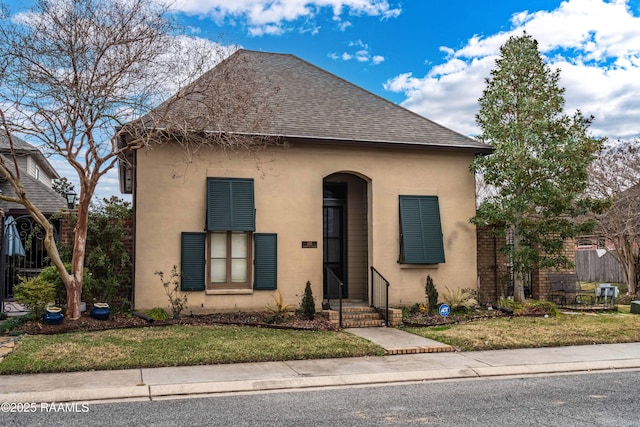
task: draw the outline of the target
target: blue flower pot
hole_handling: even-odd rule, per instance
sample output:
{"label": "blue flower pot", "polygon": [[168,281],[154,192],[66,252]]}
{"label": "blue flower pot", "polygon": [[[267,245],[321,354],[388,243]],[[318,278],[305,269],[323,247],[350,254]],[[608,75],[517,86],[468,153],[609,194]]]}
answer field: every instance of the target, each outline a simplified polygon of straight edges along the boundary
{"label": "blue flower pot", "polygon": [[56,307],[52,307],[47,309],[43,315],[42,319],[45,324],[53,325],[57,325],[61,324],[64,318],[63,314],[61,313],[61,309]]}
{"label": "blue flower pot", "polygon": [[92,317],[98,320],[108,320],[108,319],[110,315],[110,309],[108,304],[104,303],[96,303],[93,308],[92,308],[90,313],[91,317]]}

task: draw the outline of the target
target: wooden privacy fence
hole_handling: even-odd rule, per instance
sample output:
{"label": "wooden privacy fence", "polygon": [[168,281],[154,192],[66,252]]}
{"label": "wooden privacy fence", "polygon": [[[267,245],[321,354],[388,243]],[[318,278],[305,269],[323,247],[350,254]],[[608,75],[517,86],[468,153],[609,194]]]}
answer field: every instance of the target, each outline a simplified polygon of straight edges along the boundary
{"label": "wooden privacy fence", "polygon": [[576,264],[576,273],[580,281],[595,282],[620,283],[626,283],[626,277],[623,269],[613,255],[607,252],[600,257],[597,250],[578,250],[575,252]]}

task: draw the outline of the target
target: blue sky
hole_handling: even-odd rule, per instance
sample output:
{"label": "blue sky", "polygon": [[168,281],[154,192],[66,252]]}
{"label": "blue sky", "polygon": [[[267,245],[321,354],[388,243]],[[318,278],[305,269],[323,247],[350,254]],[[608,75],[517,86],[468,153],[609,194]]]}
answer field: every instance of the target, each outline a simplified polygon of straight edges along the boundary
{"label": "blue sky", "polygon": [[226,43],[235,43],[247,49],[291,53],[377,94],[464,134],[473,136],[478,133],[474,118],[486,78],[493,67],[500,46],[512,35],[519,35],[526,31],[539,41],[541,50],[551,67],[561,69],[561,85],[566,88],[566,112],[580,109],[584,114],[596,116],[591,132],[614,140],[640,137],[640,0],[537,0],[484,2],[456,0],[444,2],[411,0],[178,0],[179,18],[194,29],[194,35],[218,40],[220,33]]}
{"label": "blue sky", "polygon": [[[175,14],[178,20],[190,27],[192,36],[250,49],[293,54],[370,91],[466,135],[479,134],[474,117],[478,109],[477,103],[501,46],[511,35],[521,35],[525,30],[539,42],[541,52],[552,67],[561,69],[561,86],[565,87],[566,110],[569,114],[576,109],[596,117],[591,129],[594,135],[607,137],[612,140],[640,138],[640,0],[524,0],[520,1],[498,0],[491,2],[456,0],[440,2],[421,0],[175,0]],[[102,196],[117,192],[117,173],[105,177],[98,194]]]}

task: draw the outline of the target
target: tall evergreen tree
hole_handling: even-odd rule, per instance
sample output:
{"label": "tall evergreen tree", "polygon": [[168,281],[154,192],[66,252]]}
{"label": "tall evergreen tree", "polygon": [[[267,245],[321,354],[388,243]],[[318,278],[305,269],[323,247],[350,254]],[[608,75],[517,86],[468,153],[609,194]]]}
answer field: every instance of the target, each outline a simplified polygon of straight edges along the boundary
{"label": "tall evergreen tree", "polygon": [[496,188],[497,194],[482,202],[472,222],[477,225],[494,226],[496,233],[503,237],[510,232],[510,237],[502,249],[510,258],[515,276],[514,299],[524,300],[524,279],[535,267],[570,267],[573,261],[563,255],[564,239],[589,231],[593,226],[592,222],[576,220],[584,214],[598,207],[596,203],[584,196],[588,175],[588,167],[595,155],[601,148],[603,140],[589,136],[588,129],[594,117],[584,117],[578,110],[572,117],[564,113],[564,90],[558,86],[560,70],[552,71],[540,55],[537,41],[526,33],[521,36],[510,38],[503,46],[479,103],[481,107],[475,119],[483,132],[477,138],[496,147],[491,156],[476,158],[472,165],[472,170],[483,175],[485,181]]}

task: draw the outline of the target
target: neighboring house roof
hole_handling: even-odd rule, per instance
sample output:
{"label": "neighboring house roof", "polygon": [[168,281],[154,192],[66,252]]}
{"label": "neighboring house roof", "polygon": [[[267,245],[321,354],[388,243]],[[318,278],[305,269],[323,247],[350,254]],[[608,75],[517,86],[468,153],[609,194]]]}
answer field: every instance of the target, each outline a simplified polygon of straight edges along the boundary
{"label": "neighboring house roof", "polygon": [[[20,180],[30,201],[44,213],[49,214],[57,212],[68,207],[65,198],[21,168]],[[14,149],[17,155],[28,155],[33,156],[41,167],[51,176],[59,179],[59,175],[42,154],[42,153],[33,146],[17,137],[13,137]],[[13,170],[13,161],[10,156],[10,147],[9,142],[5,134],[0,134],[0,154],[3,158],[5,164]],[[5,212],[26,210],[22,205],[2,200],[0,200],[0,206]],[[10,197],[15,195],[11,186],[7,180],[0,178],[0,191],[5,195]]]}
{"label": "neighboring house roof", "polygon": [[[45,214],[51,214],[67,208],[66,200],[52,189],[29,175],[25,173],[21,173],[21,181],[24,187],[29,200]],[[0,207],[6,212],[13,210],[26,210],[22,205],[0,200]],[[2,193],[9,196],[13,196],[14,192],[9,183],[5,180],[0,180],[0,189]]]}
{"label": "neighboring house roof", "polygon": [[[40,150],[18,137],[12,135],[12,139],[15,151],[17,155],[31,155],[44,172],[53,179],[57,179],[61,177],[45,157]],[[0,154],[8,155],[11,151],[9,140],[4,132],[0,132]]]}
{"label": "neighboring house roof", "polygon": [[[351,143],[414,146],[471,151],[479,153],[489,153],[493,150],[490,146],[460,134],[393,103],[292,55],[243,50],[239,50],[194,82],[191,87],[203,86],[210,97],[220,97],[220,93],[238,93],[238,82],[228,77],[235,69],[251,78],[251,87],[240,89],[240,95],[245,97],[245,89],[253,99],[260,100],[260,109],[267,119],[263,122],[248,110],[243,117],[227,117],[227,123],[211,123],[199,130],[214,131],[230,131],[242,133],[277,136],[287,139]],[[157,113],[166,108],[196,120],[205,116],[202,110],[206,102],[197,94],[184,97],[178,95],[158,108]],[[225,84],[236,85],[225,90]]]}

